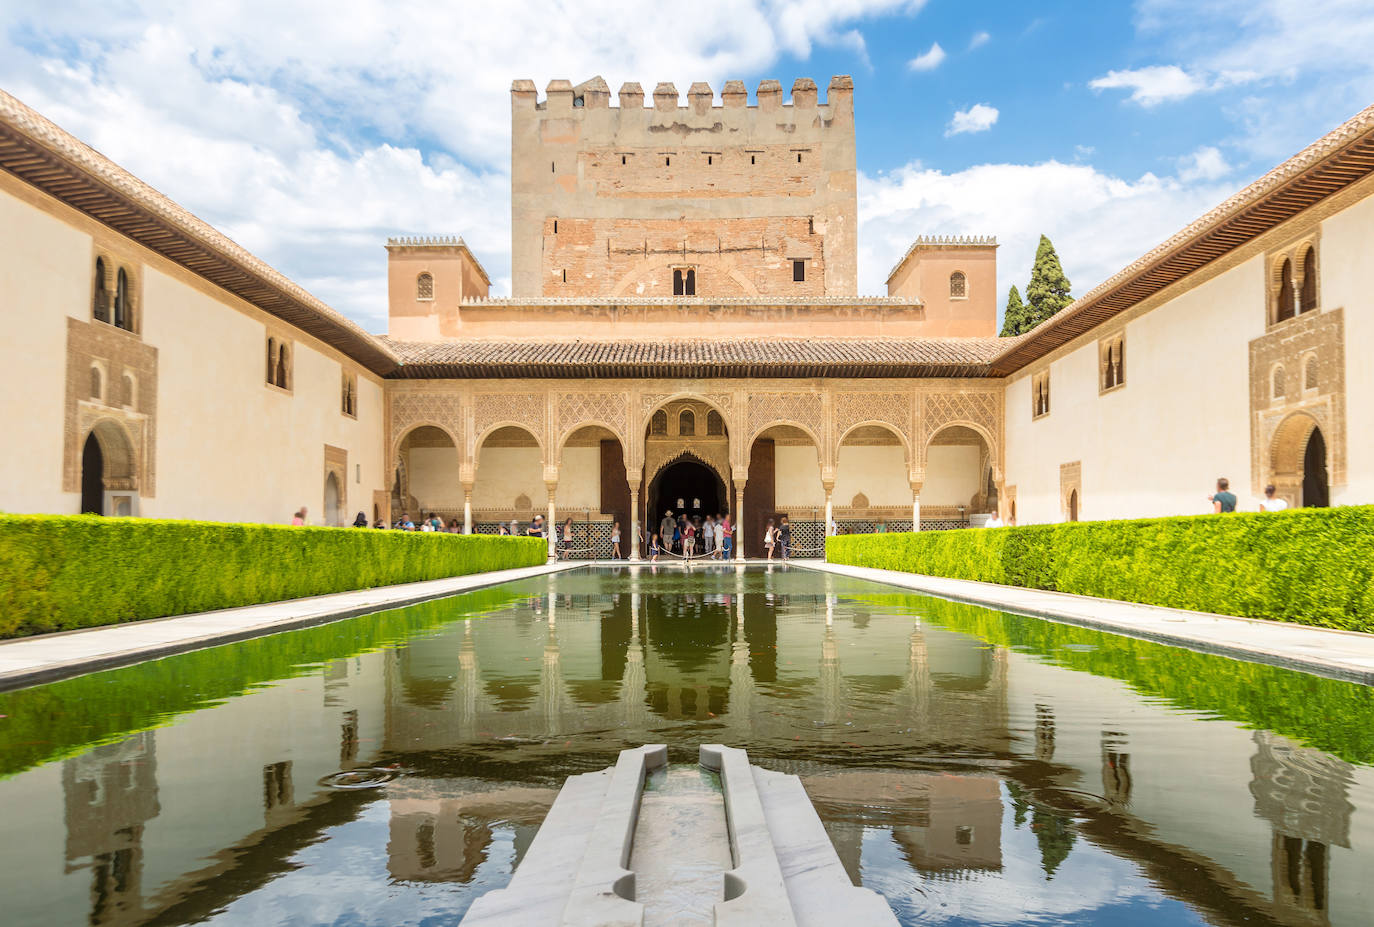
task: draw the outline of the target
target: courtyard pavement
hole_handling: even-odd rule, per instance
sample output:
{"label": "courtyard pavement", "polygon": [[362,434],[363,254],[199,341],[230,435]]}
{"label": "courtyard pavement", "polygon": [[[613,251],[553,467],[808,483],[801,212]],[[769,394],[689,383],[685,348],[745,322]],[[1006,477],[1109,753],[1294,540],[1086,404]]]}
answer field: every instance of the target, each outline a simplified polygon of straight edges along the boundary
{"label": "courtyard pavement", "polygon": [[578,562],[564,562],[353,591],[43,635],[0,642],[0,691],[138,662],[167,655],[324,623],[384,609],[401,607],[479,588],[583,566]]}
{"label": "courtyard pavement", "polygon": [[1204,652],[1263,663],[1374,686],[1374,634],[1326,629],[1270,620],[1240,618],[1077,595],[878,569],[838,565],[812,560],[798,564],[805,567],[844,576],[890,584],[939,597],[1069,624],[1089,627]]}

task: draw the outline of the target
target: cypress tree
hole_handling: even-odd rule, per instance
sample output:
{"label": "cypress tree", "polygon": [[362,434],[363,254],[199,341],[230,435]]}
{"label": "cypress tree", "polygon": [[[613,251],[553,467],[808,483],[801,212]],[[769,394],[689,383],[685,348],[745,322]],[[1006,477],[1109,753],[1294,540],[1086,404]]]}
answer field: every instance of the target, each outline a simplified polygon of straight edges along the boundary
{"label": "cypress tree", "polygon": [[1008,337],[1020,334],[1027,330],[1026,322],[1027,311],[1016,286],[1012,285],[1009,291],[1004,314],[1004,323],[1000,333],[1001,337]]}
{"label": "cypress tree", "polygon": [[1064,273],[1056,252],[1050,240],[1042,233],[1037,250],[1034,266],[1026,294],[1027,307],[1025,331],[1029,330],[1072,303],[1070,283]]}

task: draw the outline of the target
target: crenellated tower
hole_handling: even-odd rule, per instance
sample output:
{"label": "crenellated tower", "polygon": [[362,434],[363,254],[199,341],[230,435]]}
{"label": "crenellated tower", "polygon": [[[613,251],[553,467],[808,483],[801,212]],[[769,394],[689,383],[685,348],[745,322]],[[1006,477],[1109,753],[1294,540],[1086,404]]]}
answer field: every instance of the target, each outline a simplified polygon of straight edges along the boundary
{"label": "crenellated tower", "polygon": [[759,296],[786,299],[857,294],[857,201],[852,79],[832,77],[823,103],[813,80],[797,79],[788,103],[778,80],[763,80],[751,106],[742,81],[727,81],[717,102],[708,83],[692,83],[684,107],[673,83],[658,83],[648,106],[640,84],[624,83],[613,107],[608,84],[599,76],[576,86],[565,80],[550,81],[541,102],[533,82],[519,79],[512,84],[512,289],[514,297]]}

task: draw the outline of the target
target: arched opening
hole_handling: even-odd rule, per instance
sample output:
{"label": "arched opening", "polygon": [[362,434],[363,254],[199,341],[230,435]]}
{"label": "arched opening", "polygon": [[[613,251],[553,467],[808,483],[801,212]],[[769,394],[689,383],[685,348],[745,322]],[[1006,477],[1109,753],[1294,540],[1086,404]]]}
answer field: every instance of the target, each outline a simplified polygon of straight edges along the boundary
{"label": "arched opening", "polygon": [[695,417],[693,413],[690,409],[683,409],[679,416],[679,436],[695,436]]}
{"label": "arched opening", "polygon": [[104,461],[103,454],[95,434],[91,433],[86,439],[82,455],[81,494],[80,512],[84,514],[104,515]]}
{"label": "arched opening", "polygon": [[1318,388],[1319,382],[1319,377],[1318,362],[1316,356],[1312,356],[1307,359],[1305,366],[1305,378],[1304,387],[1308,390],[1314,390]]}
{"label": "arched opening", "polygon": [[1078,491],[1075,489],[1070,492],[1068,503],[1068,520],[1076,523],[1079,519],[1079,504]]}
{"label": "arched opening", "polygon": [[816,441],[807,430],[792,424],[780,423],[768,427],[756,436],[751,448],[749,478],[745,488],[744,525],[747,552],[762,553],[764,535],[768,519],[773,519],[775,527],[780,527],[783,514],[788,518],[789,545],[795,556],[815,556],[824,543],[825,519],[825,492],[822,481],[820,456]]}
{"label": "arched opening", "polygon": [[[568,559],[610,558],[613,553],[611,538],[613,525],[619,521],[621,530],[621,556],[628,558],[631,551],[630,514],[630,489],[627,477],[624,449],[615,432],[600,424],[586,424],[575,428],[564,437],[559,452],[559,481],[556,498],[557,520],[561,523],[572,517],[572,544],[565,554]],[[526,498],[524,503],[527,510],[530,501]]]}
{"label": "arched opening", "polygon": [[133,330],[132,308],[130,304],[129,283],[127,272],[123,267],[118,270],[114,304],[114,326],[131,331]]}
{"label": "arched opening", "polygon": [[667,428],[668,418],[665,410],[660,409],[653,414],[650,427],[650,434],[656,436],[665,436],[667,433]]}
{"label": "arched opening", "polygon": [[1303,313],[1315,310],[1317,306],[1317,272],[1315,264],[1315,249],[1309,248],[1306,252],[1303,259],[1303,276],[1301,290],[1299,311]]}
{"label": "arched opening", "polygon": [[102,377],[100,368],[93,365],[90,370],[90,398],[94,401],[103,401]]}
{"label": "arched opening", "polygon": [[1329,476],[1327,466],[1326,444],[1320,428],[1315,426],[1307,440],[1303,455],[1302,492],[1302,506],[1322,507],[1329,507]]}
{"label": "arched opening", "polygon": [[911,531],[912,500],[909,453],[906,445],[892,426],[872,423],[857,426],[841,435],[836,460],[835,482],[832,496],[835,506],[834,516],[837,530],[843,533],[866,533],[878,531]]}
{"label": "arched opening", "polygon": [[289,388],[289,355],[287,346],[283,343],[278,348],[275,384],[282,388]]}
{"label": "arched opening", "polygon": [[952,273],[949,279],[950,291],[950,297],[953,299],[962,299],[967,298],[967,282],[966,275],[962,272],[957,271]]}
{"label": "arched opening", "polygon": [[955,424],[939,429],[931,437],[926,449],[925,479],[920,494],[922,528],[954,528],[977,522],[971,516],[991,515],[997,508],[997,491],[993,473],[993,453],[988,442],[979,431],[969,426]]}
{"label": "arched opening", "polygon": [[462,516],[463,498],[458,451],[454,441],[444,429],[430,425],[420,425],[405,434],[397,447],[391,504],[392,518],[399,521],[403,513],[418,525],[423,515],[436,513],[445,518]]}
{"label": "arched opening", "polygon": [[94,294],[93,299],[93,316],[97,321],[109,322],[109,301],[106,264],[102,258],[97,258],[95,266]]}
{"label": "arched opening", "polygon": [[707,436],[720,436],[724,434],[724,425],[722,417],[716,410],[713,409],[708,412],[707,419]]}
{"label": "arched opening", "polygon": [[326,475],[324,490],[324,518],[325,524],[335,527],[340,527],[343,523],[343,514],[340,487],[335,473],[331,472]]}
{"label": "arched opening", "polygon": [[721,476],[709,465],[692,455],[685,455],[657,472],[650,483],[648,491],[648,511],[651,515],[645,532],[657,532],[668,511],[674,519],[681,515],[693,520],[719,516],[728,512],[727,488]]}
{"label": "arched opening", "polygon": [[1282,321],[1293,317],[1295,313],[1293,283],[1293,274],[1291,261],[1285,258],[1281,267],[1279,283],[1279,290],[1276,301],[1276,321]]}
{"label": "arched opening", "polygon": [[[478,532],[496,532],[499,523],[519,519],[519,530],[526,531],[534,516],[547,513],[548,490],[544,480],[544,451],[535,436],[523,426],[507,425],[495,429],[484,436],[475,451],[475,465],[472,495],[473,517]],[[463,498],[462,488],[455,474],[451,482],[454,495],[445,497],[453,499],[460,518]],[[575,491],[576,478],[569,473],[559,483],[567,482],[566,488],[560,487],[564,498]]]}
{"label": "arched opening", "polygon": [[418,275],[417,280],[417,300],[432,300],[434,297],[434,283],[432,275],[426,272]]}

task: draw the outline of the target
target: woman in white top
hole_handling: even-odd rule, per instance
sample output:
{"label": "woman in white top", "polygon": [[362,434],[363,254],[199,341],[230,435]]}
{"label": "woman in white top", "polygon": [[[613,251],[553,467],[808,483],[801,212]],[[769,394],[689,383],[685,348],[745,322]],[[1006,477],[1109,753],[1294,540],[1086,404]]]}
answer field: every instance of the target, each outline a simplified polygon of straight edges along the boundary
{"label": "woman in white top", "polygon": [[703,553],[709,558],[714,556],[715,546],[715,536],[716,530],[713,517],[708,515],[705,520],[702,531],[704,543]]}
{"label": "woman in white top", "polygon": [[763,540],[764,545],[767,552],[767,559],[771,561],[773,557],[775,542],[775,530],[773,520],[769,518],[766,528]]}
{"label": "woman in white top", "polygon": [[620,547],[621,539],[621,531],[619,521],[614,521],[611,533],[612,553],[612,558],[617,560],[622,559]]}
{"label": "woman in white top", "polygon": [[1259,504],[1260,511],[1265,512],[1277,512],[1282,511],[1288,508],[1288,504],[1286,500],[1276,496],[1276,487],[1270,483],[1265,490],[1265,497]]}

